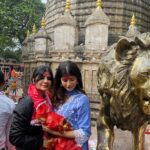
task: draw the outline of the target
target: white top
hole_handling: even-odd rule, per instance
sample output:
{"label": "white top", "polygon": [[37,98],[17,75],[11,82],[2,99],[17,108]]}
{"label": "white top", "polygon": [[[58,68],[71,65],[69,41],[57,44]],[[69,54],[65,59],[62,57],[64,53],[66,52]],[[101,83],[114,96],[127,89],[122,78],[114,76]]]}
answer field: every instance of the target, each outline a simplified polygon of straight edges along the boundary
{"label": "white top", "polygon": [[10,150],[14,149],[12,147],[12,146],[9,141],[9,131],[11,123],[12,118],[12,114],[15,107],[15,103],[2,92],[0,92],[0,149],[4,148],[5,147],[9,148],[7,149]]}

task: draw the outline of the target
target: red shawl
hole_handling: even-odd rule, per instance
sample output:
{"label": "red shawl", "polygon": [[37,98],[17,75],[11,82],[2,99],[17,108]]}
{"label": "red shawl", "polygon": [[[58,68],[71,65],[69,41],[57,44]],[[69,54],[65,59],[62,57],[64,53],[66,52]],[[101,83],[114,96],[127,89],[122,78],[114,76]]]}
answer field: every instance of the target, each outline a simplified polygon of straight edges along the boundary
{"label": "red shawl", "polygon": [[36,88],[34,84],[30,84],[28,90],[28,94],[32,99],[34,103],[34,112],[32,118],[31,124],[41,124],[39,120],[40,118],[41,120],[44,119],[43,121],[44,121],[47,115],[47,113],[53,111],[52,105],[51,102],[52,98],[52,94],[48,91],[45,92],[45,97],[47,98],[43,98],[40,94]]}

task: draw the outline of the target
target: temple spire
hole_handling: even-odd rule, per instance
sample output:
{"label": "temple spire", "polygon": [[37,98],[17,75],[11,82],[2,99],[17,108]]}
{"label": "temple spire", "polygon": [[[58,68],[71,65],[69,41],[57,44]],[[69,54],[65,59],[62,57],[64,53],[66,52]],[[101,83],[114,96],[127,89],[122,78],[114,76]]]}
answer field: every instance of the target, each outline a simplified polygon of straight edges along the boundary
{"label": "temple spire", "polygon": [[133,13],[131,20],[130,25],[135,26],[136,24],[136,19],[134,14]]}
{"label": "temple spire", "polygon": [[101,0],[97,0],[97,5],[96,3],[97,9],[100,9],[102,4],[101,5]]}
{"label": "temple spire", "polygon": [[45,29],[46,24],[45,21],[44,17],[42,17],[41,26],[41,28]]}
{"label": "temple spire", "polygon": [[70,0],[66,0],[66,5],[65,12],[69,12],[70,10]]}
{"label": "temple spire", "polygon": [[28,31],[27,29],[26,37],[29,37],[30,33],[29,29]]}
{"label": "temple spire", "polygon": [[36,27],[34,23],[32,30],[32,33],[36,33]]}

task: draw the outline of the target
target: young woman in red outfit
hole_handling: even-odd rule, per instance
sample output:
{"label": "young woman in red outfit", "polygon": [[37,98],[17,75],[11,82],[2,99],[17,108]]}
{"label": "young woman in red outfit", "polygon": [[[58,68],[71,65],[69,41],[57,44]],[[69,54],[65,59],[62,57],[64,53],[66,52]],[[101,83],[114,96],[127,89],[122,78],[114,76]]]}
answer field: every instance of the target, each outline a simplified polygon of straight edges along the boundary
{"label": "young woman in red outfit", "polygon": [[43,148],[43,137],[44,137],[42,125],[42,118],[46,118],[45,117],[40,115],[40,120],[39,118],[39,114],[41,114],[43,110],[44,111],[49,112],[53,111],[52,105],[51,104],[52,94],[51,89],[53,85],[53,75],[51,69],[47,66],[38,66],[34,71],[32,77],[32,81],[30,85],[29,86],[27,96],[26,96],[19,101],[13,115],[13,119],[10,131],[10,137],[9,137],[12,144],[16,146],[16,150],[42,150]]}

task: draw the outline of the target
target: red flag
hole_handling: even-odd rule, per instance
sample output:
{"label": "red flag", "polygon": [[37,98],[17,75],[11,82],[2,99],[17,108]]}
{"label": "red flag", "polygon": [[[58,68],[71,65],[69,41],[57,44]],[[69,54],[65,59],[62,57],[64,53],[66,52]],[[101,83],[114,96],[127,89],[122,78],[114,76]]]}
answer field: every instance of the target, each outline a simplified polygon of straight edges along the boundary
{"label": "red flag", "polygon": [[11,77],[16,77],[16,73],[14,69],[12,69],[11,73]]}

